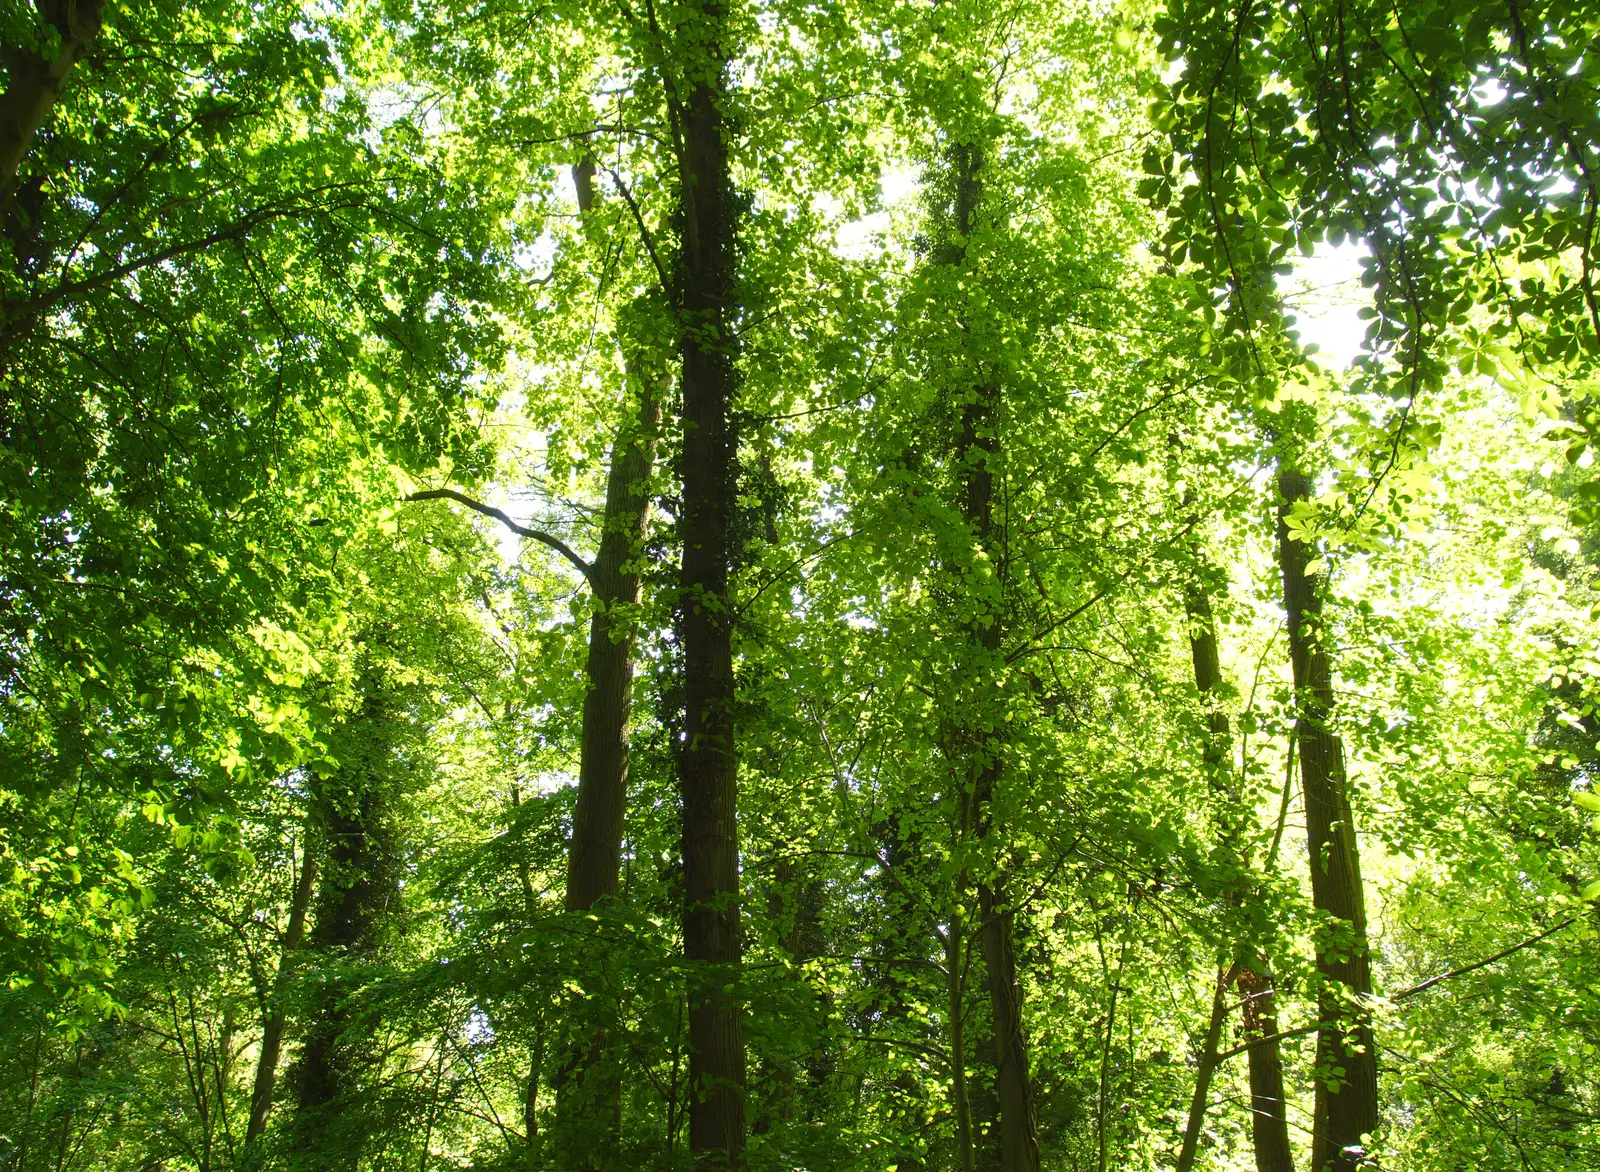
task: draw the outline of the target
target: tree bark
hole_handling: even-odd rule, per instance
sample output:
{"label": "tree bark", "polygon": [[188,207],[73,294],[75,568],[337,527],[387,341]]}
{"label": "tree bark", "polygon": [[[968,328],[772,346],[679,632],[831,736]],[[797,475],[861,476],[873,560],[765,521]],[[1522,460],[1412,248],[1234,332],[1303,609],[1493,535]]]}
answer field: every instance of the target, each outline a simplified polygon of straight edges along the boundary
{"label": "tree bark", "polygon": [[1263,970],[1258,972],[1247,966],[1241,968],[1237,984],[1243,997],[1243,1020],[1248,1035],[1261,1039],[1250,1046],[1247,1052],[1251,1093],[1252,1137],[1257,1172],[1293,1172],[1293,1160],[1288,1131],[1282,1066],[1271,974],[1265,969],[1263,960]]}
{"label": "tree bark", "polygon": [[744,1021],[738,990],[740,950],[736,745],[729,578],[729,525],[734,502],[728,410],[736,385],[731,314],[734,304],[736,218],[722,106],[726,96],[726,16],[717,0],[702,0],[697,29],[685,30],[703,64],[681,110],[679,305],[682,323],[682,555],[680,579],[684,665],[685,724],[678,765],[683,812],[684,907],[683,927],[689,1002],[689,1144],[698,1168],[741,1167],[746,1130]]}
{"label": "tree bark", "polygon": [[34,139],[61,95],[73,66],[83,57],[101,29],[103,0],[35,0],[35,6],[46,24],[59,38],[58,44],[45,52],[7,44],[2,59],[10,82],[0,100],[0,202],[9,214],[20,166]]}
{"label": "tree bark", "polygon": [[[1191,658],[1197,691],[1208,705],[1208,734],[1203,754],[1213,791],[1224,805],[1220,822],[1226,847],[1234,852],[1241,874],[1248,863],[1242,847],[1245,810],[1239,788],[1231,784],[1231,728],[1226,714],[1217,704],[1222,677],[1214,614],[1209,595],[1202,583],[1194,580],[1186,591],[1185,604],[1190,627]],[[1277,1039],[1254,1044],[1248,1052],[1252,1093],[1252,1133],[1257,1172],[1293,1172],[1284,1105],[1283,1072]],[[1178,1164],[1178,1172],[1187,1172],[1193,1166],[1216,1065],[1216,1054],[1226,1002],[1226,987],[1237,973],[1246,998],[1246,1023],[1251,1023],[1248,979],[1253,975],[1241,958],[1230,971],[1221,971],[1196,1078],[1196,1086]],[[1277,1032],[1275,1024],[1261,1036],[1269,1038]],[[1239,898],[1250,898],[1249,892],[1241,892]],[[1266,1005],[1270,1016],[1270,991]]]}
{"label": "tree bark", "polygon": [[[587,912],[618,893],[629,769],[636,610],[641,600],[640,559],[650,511],[649,482],[654,466],[663,398],[638,362],[626,361],[629,378],[638,388],[637,416],[624,419],[613,442],[599,547],[588,576],[593,604],[586,667],[588,686],[583,705],[579,777],[568,860],[565,905],[568,912]],[[610,1023],[593,1020],[586,1004],[573,1006],[574,1033],[563,1061],[557,1109],[560,1133],[572,1140],[568,1154],[574,1166],[604,1166],[620,1131],[621,1071],[608,1053]]]}
{"label": "tree bark", "polygon": [[1311,496],[1306,476],[1290,466],[1279,471],[1278,549],[1296,696],[1296,730],[1305,807],[1314,907],[1328,918],[1316,941],[1318,970],[1321,977],[1312,1160],[1313,1169],[1354,1172],[1366,1151],[1364,1137],[1378,1126],[1377,1070],[1374,1037],[1360,1001],[1371,993],[1370,963],[1359,852],[1348,794],[1342,742],[1329,726],[1334,701],[1330,665],[1321,634],[1322,602],[1317,583],[1307,568],[1313,552],[1308,543],[1292,540],[1286,519],[1295,503]]}
{"label": "tree bark", "polygon": [[984,920],[982,942],[989,983],[995,1034],[996,1090],[1000,1113],[1002,1167],[1005,1172],[1037,1172],[1040,1166],[1036,1121],[1028,1063],[1028,1053],[1022,1022],[1022,995],[1016,971],[1011,910],[1007,904],[1005,890],[999,879],[978,884],[980,912]]}
{"label": "tree bark", "polygon": [[315,883],[316,863],[308,839],[303,849],[300,873],[291,899],[290,916],[285,932],[278,973],[263,1019],[262,1038],[254,1082],[245,1145],[253,1144],[264,1131],[271,1107],[286,1020],[288,987],[293,964],[303,939],[305,922]]}
{"label": "tree bark", "polygon": [[1176,1167],[1176,1172],[1192,1172],[1197,1154],[1199,1140],[1208,1106],[1210,1088],[1217,1065],[1217,1057],[1222,1029],[1227,1011],[1226,993],[1235,974],[1227,968],[1218,971],[1206,1033],[1199,1058],[1190,1110]]}
{"label": "tree bark", "polygon": [[566,909],[582,912],[617,894],[629,768],[635,613],[642,597],[638,562],[651,508],[647,485],[653,470],[661,410],[660,394],[640,377],[638,418],[623,425],[614,442],[607,486],[602,536],[590,576],[595,610],[591,619],[586,667],[589,687],[584,700],[579,781],[567,875]]}
{"label": "tree bark", "polygon": [[[1036,1172],[1039,1167],[1037,1128],[1022,1017],[1022,994],[1016,971],[1013,913],[1007,899],[1005,870],[997,861],[993,870],[978,877],[979,938],[985,964],[993,1021],[1002,1167],[1006,1172]],[[998,384],[984,380],[963,409],[955,462],[959,474],[962,516],[989,571],[999,576],[1002,551],[993,518],[995,467],[1000,455],[996,420],[1001,392]],[[955,179],[953,227],[960,243],[949,244],[944,259],[958,265],[965,260],[966,242],[975,230],[982,191],[980,147],[965,145],[952,148]],[[992,832],[991,810],[995,786],[1002,772],[999,736],[970,730],[962,737],[972,772],[972,825],[979,841]],[[973,624],[968,638],[978,658],[980,677],[987,682],[998,665],[1003,628],[1003,599],[994,599],[988,614]]]}

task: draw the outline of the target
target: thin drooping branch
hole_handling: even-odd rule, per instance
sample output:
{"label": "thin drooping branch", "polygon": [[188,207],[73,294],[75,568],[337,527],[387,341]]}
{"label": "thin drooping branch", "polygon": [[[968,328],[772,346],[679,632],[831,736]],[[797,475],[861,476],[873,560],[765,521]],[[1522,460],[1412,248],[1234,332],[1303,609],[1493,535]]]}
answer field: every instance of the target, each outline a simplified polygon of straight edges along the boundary
{"label": "thin drooping branch", "polygon": [[1388,999],[1394,1002],[1403,1001],[1442,982],[1491,965],[1517,952],[1543,940],[1578,922],[1579,917],[1570,917],[1558,925],[1483,959],[1436,976],[1400,992]]}
{"label": "thin drooping branch", "polygon": [[605,169],[611,178],[616,189],[626,204],[639,231],[641,242],[656,272],[662,290],[667,291],[673,288],[671,278],[654,245],[654,238],[630,189],[617,171],[608,166]]}
{"label": "thin drooping branch", "polygon": [[[1558,925],[1483,959],[1436,976],[1390,996],[1389,1001],[1400,1002],[1429,989],[1445,981],[1494,964],[1577,923],[1580,917],[1571,917]],[[1285,1031],[1266,1037],[1253,1039],[1218,1054],[1215,1061],[1219,1063],[1263,1044],[1305,1035],[1316,1031],[1318,1026],[1313,1024]]]}
{"label": "thin drooping branch", "polygon": [[566,544],[556,537],[545,532],[520,525],[502,510],[471,498],[456,490],[446,488],[425,490],[412,493],[403,499],[408,502],[418,502],[441,499],[452,500],[484,515],[499,521],[517,535],[543,544],[559,553],[588,580],[592,567]]}

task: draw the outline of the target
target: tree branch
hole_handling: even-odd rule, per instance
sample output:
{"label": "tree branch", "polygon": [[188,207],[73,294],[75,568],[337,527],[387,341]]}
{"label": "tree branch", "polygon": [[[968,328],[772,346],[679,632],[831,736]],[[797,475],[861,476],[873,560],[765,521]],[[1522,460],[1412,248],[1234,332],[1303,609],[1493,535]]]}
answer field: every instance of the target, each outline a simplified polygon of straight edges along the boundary
{"label": "tree branch", "polygon": [[1214,1060],[1219,1066],[1223,1061],[1263,1044],[1271,1043],[1316,1032],[1321,1028],[1321,1022],[1290,1030],[1255,1038],[1218,1054]]}
{"label": "tree branch", "polygon": [[672,284],[667,271],[654,246],[653,237],[643,218],[642,213],[629,188],[615,169],[605,166],[606,170],[618,192],[626,203],[640,233],[642,244],[646,251],[657,274],[663,294],[670,297],[672,292]]}
{"label": "tree branch", "polygon": [[1424,991],[1444,981],[1493,964],[1576,923],[1580,917],[1571,917],[1554,927],[1484,959],[1436,976],[1391,996],[1389,1000],[1399,1002]]}
{"label": "tree branch", "polygon": [[558,538],[545,532],[520,525],[502,510],[475,500],[456,490],[445,488],[419,491],[408,495],[403,499],[408,502],[418,502],[441,499],[452,500],[486,516],[498,520],[517,535],[543,544],[559,553],[588,580],[591,574],[592,566]]}

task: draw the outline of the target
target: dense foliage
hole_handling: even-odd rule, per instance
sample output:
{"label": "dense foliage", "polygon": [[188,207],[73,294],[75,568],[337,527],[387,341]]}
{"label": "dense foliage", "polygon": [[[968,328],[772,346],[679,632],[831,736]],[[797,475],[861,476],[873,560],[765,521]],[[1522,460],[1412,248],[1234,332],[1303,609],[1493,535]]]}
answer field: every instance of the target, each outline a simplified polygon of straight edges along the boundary
{"label": "dense foliage", "polygon": [[[1565,1169],[1600,1166],[1599,478],[1600,412],[1600,10],[1581,4],[1084,4],[1074,0],[638,0],[577,4],[8,0],[0,32],[0,1170],[811,1168],[815,1170]],[[1318,329],[1340,297],[1368,323],[1361,340]],[[1358,275],[1307,297],[1307,274],[1342,258]]]}

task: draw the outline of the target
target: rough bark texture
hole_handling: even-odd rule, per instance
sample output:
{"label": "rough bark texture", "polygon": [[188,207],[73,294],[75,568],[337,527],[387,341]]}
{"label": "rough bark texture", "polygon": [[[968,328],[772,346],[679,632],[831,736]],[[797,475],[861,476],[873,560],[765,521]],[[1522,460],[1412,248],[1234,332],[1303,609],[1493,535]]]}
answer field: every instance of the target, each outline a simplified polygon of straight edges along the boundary
{"label": "rough bark texture", "polygon": [[291,900],[290,916],[284,935],[278,974],[263,1020],[263,1035],[257,1064],[245,1143],[252,1143],[263,1133],[271,1107],[286,1021],[286,1003],[291,970],[303,940],[305,923],[314,887],[316,870],[315,858],[308,847],[304,850],[300,872]]}
{"label": "rough bark texture", "polygon": [[730,312],[733,307],[736,218],[722,109],[726,88],[725,15],[714,0],[700,7],[698,79],[679,113],[682,127],[679,310],[682,316],[682,508],[681,627],[684,658],[685,738],[677,760],[683,809],[684,908],[683,920],[689,1003],[689,1142],[698,1168],[732,1168],[741,1165],[746,1132],[744,1024],[738,989],[740,952],[736,753],[729,578],[729,527],[734,501],[728,413],[736,382]]}
{"label": "rough bark texture", "polygon": [[1314,907],[1330,919],[1317,941],[1317,963],[1321,979],[1312,1168],[1354,1172],[1364,1152],[1363,1136],[1376,1130],[1378,1123],[1376,1056],[1373,1035],[1363,1010],[1352,1001],[1371,994],[1371,979],[1360,860],[1348,794],[1341,739],[1328,727],[1333,705],[1331,672],[1320,629],[1322,604],[1315,580],[1306,570],[1314,552],[1307,543],[1291,540],[1285,519],[1295,503],[1311,496],[1308,481],[1299,471],[1287,467],[1279,472],[1278,549],[1296,693],[1297,729]]}
{"label": "rough bark texture", "polygon": [[[1278,1042],[1262,1040],[1251,1046],[1248,1053],[1252,1116],[1252,1138],[1257,1172],[1293,1172],[1293,1160],[1289,1137],[1284,1092],[1283,1070]],[[1243,998],[1243,1020],[1248,1036],[1267,1040],[1278,1033],[1271,974],[1246,968],[1241,969],[1238,985]]]}
{"label": "rough bark texture", "polygon": [[[1022,995],[1016,972],[1013,915],[1007,899],[1004,868],[997,864],[993,872],[978,878],[979,933],[993,1016],[996,1076],[995,1091],[999,1106],[1001,1159],[1004,1172],[1036,1172],[1039,1167],[1037,1128],[1022,1015]],[[1003,557],[994,523],[994,479],[1000,450],[996,426],[1001,388],[986,381],[964,408],[956,456],[961,488],[961,509],[981,552],[996,573]],[[1002,772],[1000,744],[994,734],[962,736],[973,772],[972,826],[979,839],[989,836],[994,788]],[[981,191],[981,151],[970,145],[952,149],[955,179],[953,228],[962,242],[974,232]],[[971,630],[971,640],[986,674],[999,664],[1003,627],[1002,602]],[[965,245],[952,246],[947,260],[958,264],[964,259]]]}

